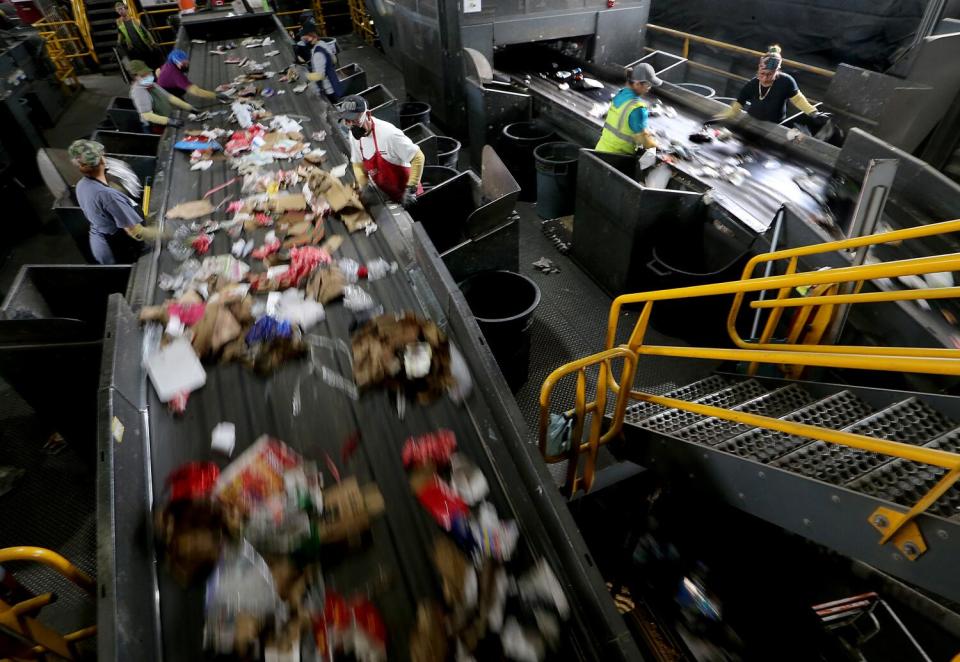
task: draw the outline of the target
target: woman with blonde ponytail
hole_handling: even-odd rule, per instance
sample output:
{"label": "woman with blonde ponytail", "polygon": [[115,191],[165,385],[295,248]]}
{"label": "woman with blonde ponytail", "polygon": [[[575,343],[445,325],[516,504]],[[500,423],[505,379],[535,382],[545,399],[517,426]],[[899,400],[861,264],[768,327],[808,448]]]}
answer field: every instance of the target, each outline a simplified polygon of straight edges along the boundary
{"label": "woman with blonde ponytail", "polygon": [[817,122],[822,123],[828,118],[816,109],[806,98],[800,90],[796,81],[793,77],[781,71],[782,61],[782,50],[779,45],[771,45],[760,59],[756,77],[747,82],[740,92],[737,99],[726,112],[720,115],[717,119],[731,119],[744,110],[755,119],[776,123],[782,122],[787,116],[787,101]]}

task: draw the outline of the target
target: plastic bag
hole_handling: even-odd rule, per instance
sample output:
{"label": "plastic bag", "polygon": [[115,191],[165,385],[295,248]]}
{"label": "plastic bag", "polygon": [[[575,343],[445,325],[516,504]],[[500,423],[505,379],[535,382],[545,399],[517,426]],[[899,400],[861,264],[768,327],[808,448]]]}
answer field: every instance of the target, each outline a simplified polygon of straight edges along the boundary
{"label": "plastic bag", "polygon": [[550,420],[547,431],[546,450],[548,455],[558,455],[566,452],[570,449],[572,426],[573,428],[573,417],[564,415],[550,414]]}
{"label": "plastic bag", "polygon": [[238,546],[227,549],[207,583],[205,605],[204,648],[223,654],[237,653],[242,656],[246,653],[254,653],[258,644],[259,627],[255,629],[255,636],[251,639],[238,626],[239,618],[252,619],[258,626],[277,611],[279,599],[271,572],[265,561],[248,542],[242,539]]}

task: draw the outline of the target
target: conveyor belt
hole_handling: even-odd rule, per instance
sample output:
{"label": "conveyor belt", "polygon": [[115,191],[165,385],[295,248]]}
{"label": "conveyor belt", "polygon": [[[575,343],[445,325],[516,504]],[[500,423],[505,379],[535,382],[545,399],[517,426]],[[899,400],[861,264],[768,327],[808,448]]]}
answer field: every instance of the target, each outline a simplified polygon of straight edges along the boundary
{"label": "conveyor belt", "polygon": [[[454,430],[461,449],[479,465],[491,483],[491,499],[502,516],[516,517],[522,531],[521,563],[540,556],[548,559],[568,593],[574,611],[560,659],[632,659],[638,656],[566,511],[553,490],[538,488],[550,479],[533,457],[535,449],[524,446],[525,429],[518,410],[486,349],[479,344],[480,333],[435,252],[401,210],[381,208],[374,211],[381,230],[367,238],[363,233],[347,236],[339,253],[364,262],[380,256],[401,263],[399,273],[368,285],[369,292],[386,311],[415,311],[436,320],[466,354],[475,382],[474,396],[460,409],[445,398],[425,408],[409,403],[402,421],[392,398],[384,390],[365,393],[356,401],[324,383],[306,360],[290,363],[265,380],[236,365],[208,366],[207,385],[192,395],[184,417],[174,419],[129,364],[139,356],[141,338],[123,304],[114,301],[119,319],[113,348],[108,347],[106,365],[112,370],[110,411],[132,429],[137,423],[127,402],[145,395],[146,412],[142,448],[105,441],[113,474],[101,479],[101,508],[111,508],[112,528],[101,515],[101,590],[107,595],[101,606],[102,659],[197,659],[201,652],[203,588],[182,589],[162,567],[157,569],[157,621],[151,625],[150,555],[135,550],[151,543],[141,497],[160,499],[164,480],[171,470],[186,461],[211,459],[210,432],[219,421],[235,422],[238,442],[234,457],[264,432],[281,439],[322,467],[327,454],[340,465],[342,443],[356,431],[362,436],[358,451],[340,473],[376,482],[386,501],[386,513],[374,522],[370,543],[323,567],[329,583],[342,592],[368,592],[385,617],[390,637],[390,659],[405,659],[418,600],[442,595],[429,554],[435,537],[443,534],[416,501],[401,464],[400,449],[406,437],[444,427]],[[155,199],[165,208],[196,198],[235,175],[223,161],[204,172],[190,172],[185,154],[170,154],[166,174],[158,177]],[[326,168],[345,162],[343,139],[325,117],[330,105],[313,97],[296,94],[275,79],[264,84],[286,92],[266,102],[271,111],[305,117],[304,134],[325,129],[327,137],[321,146],[328,151]],[[207,51],[222,42],[191,43],[182,30],[177,43],[190,52],[193,82],[208,89],[237,75],[237,69]],[[172,271],[177,265],[166,251],[142,260],[138,268],[145,301],[161,302],[166,296],[153,286],[157,273]],[[339,304],[329,305],[326,319],[311,334],[348,341],[353,316]],[[270,60],[278,73],[290,59],[290,41],[278,27],[272,35],[281,53]],[[350,377],[348,357],[319,351],[316,360]],[[215,239],[211,254],[229,252],[229,239],[220,233]],[[263,48],[227,52],[264,62]],[[159,631],[162,650],[151,656],[151,626]],[[330,221],[327,230],[346,233],[339,221]],[[138,461],[148,463],[150,473],[138,476]],[[294,394],[300,394],[299,414],[293,409]],[[213,198],[216,203],[233,190],[228,189]],[[284,161],[267,168],[291,167]],[[170,130],[162,142],[169,150]]]}
{"label": "conveyor belt", "polygon": [[[823,216],[823,209],[810,193],[819,194],[825,191],[828,173],[819,165],[800,163],[768,145],[761,146],[735,139],[728,142],[699,145],[690,142],[688,137],[699,131],[705,119],[668,99],[661,99],[665,105],[673,107],[677,112],[676,117],[659,116],[650,118],[650,127],[691,150],[696,155],[692,160],[676,159],[672,163],[677,169],[698,180],[705,186],[713,189],[715,200],[754,231],[761,232],[769,226],[778,208],[784,204],[789,204],[810,223]],[[609,102],[619,89],[605,82],[603,90],[591,90],[589,94],[576,90],[560,90],[556,82],[540,77],[537,71],[528,70],[511,73],[514,82],[528,88],[531,94],[550,108],[543,114],[555,122],[558,118],[569,117],[593,127],[598,140],[603,124],[603,117],[590,112],[596,104]],[[703,177],[701,171],[704,165],[721,166],[729,159],[745,155],[749,157],[741,166],[751,173],[739,187],[724,178]],[[803,190],[797,185],[796,180],[811,175]],[[658,93],[654,91],[650,96],[650,104]]]}

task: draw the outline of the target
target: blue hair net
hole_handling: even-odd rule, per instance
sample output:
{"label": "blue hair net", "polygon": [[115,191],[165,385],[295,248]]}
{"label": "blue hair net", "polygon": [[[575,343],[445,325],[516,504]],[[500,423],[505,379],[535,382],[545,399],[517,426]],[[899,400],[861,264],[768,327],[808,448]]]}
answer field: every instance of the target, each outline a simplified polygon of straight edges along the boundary
{"label": "blue hair net", "polygon": [[180,49],[173,49],[169,54],[167,60],[172,63],[176,65],[181,63],[189,59],[188,54],[184,51]]}

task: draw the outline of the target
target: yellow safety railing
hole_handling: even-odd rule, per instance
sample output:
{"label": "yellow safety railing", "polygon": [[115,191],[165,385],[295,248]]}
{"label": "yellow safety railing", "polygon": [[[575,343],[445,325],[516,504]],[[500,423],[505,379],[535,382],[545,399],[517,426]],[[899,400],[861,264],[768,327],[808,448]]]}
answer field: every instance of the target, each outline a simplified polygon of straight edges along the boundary
{"label": "yellow safety railing", "polygon": [[373,45],[376,38],[376,31],[372,20],[367,11],[363,0],[348,0],[352,25],[354,32],[362,37],[368,45]]}
{"label": "yellow safety railing", "polygon": [[[164,18],[168,18],[170,14],[180,11],[178,5],[163,7],[140,11],[135,0],[124,0],[130,16],[139,22],[151,32],[155,42],[160,46],[170,46],[174,45],[176,36],[172,26],[165,24],[159,24],[157,21]],[[167,31],[172,33],[169,38],[165,39],[156,33]],[[148,21],[144,23],[144,16],[148,17]]]}
{"label": "yellow safety railing", "polygon": [[[882,532],[881,544],[892,540],[908,559],[916,558],[927,548],[914,520],[960,479],[960,454],[881,439],[654,395],[634,388],[635,367],[644,355],[807,367],[817,367],[960,376],[960,350],[947,348],[887,347],[769,343],[784,309],[793,308],[807,312],[801,323],[792,325],[789,337],[796,342],[814,310],[824,313],[819,325],[829,323],[833,306],[920,299],[942,299],[960,296],[960,287],[929,288],[900,292],[859,292],[864,281],[960,270],[960,253],[798,273],[799,257],[960,232],[960,219],[918,227],[758,255],[749,261],[739,281],[622,295],[614,300],[609,313],[605,351],[573,362],[558,369],[542,384],[539,440],[547,462],[569,461],[565,491],[572,496],[580,487],[588,491],[593,483],[598,449],[620,434],[627,400],[635,400],[934,466],[946,469],[944,477],[905,514],[881,507],[871,515],[870,523]],[[644,342],[652,311],[657,302],[708,296],[734,296],[726,326],[735,348],[709,348],[648,345]],[[586,366],[601,365],[596,398],[588,403],[585,390],[578,385],[574,410],[578,419],[590,413],[594,417],[586,441],[581,441],[582,427],[574,432],[573,448],[563,456],[546,456],[546,436],[552,390],[561,377],[575,373],[583,376]],[[746,294],[776,290],[776,299],[750,302],[752,308],[771,311],[759,343],[749,343],[738,336],[735,323]],[[623,306],[643,305],[626,345],[615,345]],[[751,277],[758,264],[787,259],[786,274],[755,278]],[[607,412],[607,389],[616,395],[616,404],[606,431],[601,420]],[[619,384],[608,364],[614,357],[625,361]],[[852,294],[836,294],[838,285],[850,283],[855,288]],[[807,296],[798,299],[789,296],[801,287],[810,288]],[[587,454],[583,477],[578,476],[580,454]]]}
{"label": "yellow safety railing", "polygon": [[[35,659],[46,659],[47,654],[53,654],[63,659],[73,660],[78,658],[75,647],[76,642],[93,637],[96,633],[96,626],[91,626],[63,635],[37,620],[36,615],[39,610],[55,601],[56,597],[50,592],[10,605],[0,599],[0,629],[15,633],[21,641],[30,642],[20,650],[4,651],[13,654],[13,659]],[[0,549],[0,565],[15,562],[37,562],[53,569],[94,597],[96,593],[94,580],[60,555],[44,548],[23,546]]]}
{"label": "yellow safety railing", "polygon": [[[765,55],[765,53],[726,42],[666,27],[647,23],[648,30],[680,39],[682,43],[681,56],[689,59],[691,43],[699,43],[737,54],[758,57]],[[783,64],[794,69],[829,78],[835,77],[835,72],[830,70],[790,59],[784,58]],[[719,69],[690,61],[689,64],[713,71],[713,72],[735,78],[742,78]]]}
{"label": "yellow safety railing", "polygon": [[32,26],[43,40],[47,54],[54,67],[55,75],[62,85],[79,87],[79,82],[73,60],[89,57],[98,64],[99,60],[94,50],[90,27],[84,6],[80,0],[71,0],[72,19],[60,17],[58,10],[54,10]]}

